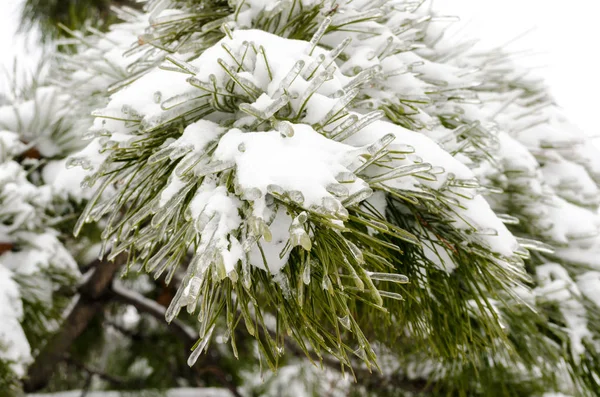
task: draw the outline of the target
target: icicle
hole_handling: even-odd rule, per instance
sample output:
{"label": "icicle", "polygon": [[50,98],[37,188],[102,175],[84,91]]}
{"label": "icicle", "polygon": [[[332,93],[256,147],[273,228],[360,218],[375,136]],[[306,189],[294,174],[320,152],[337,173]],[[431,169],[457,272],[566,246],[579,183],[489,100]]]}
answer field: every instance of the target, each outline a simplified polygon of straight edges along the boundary
{"label": "icicle", "polygon": [[497,217],[505,224],[513,225],[517,225],[521,222],[520,221],[518,218],[511,216],[507,214],[496,214]]}
{"label": "icicle", "polygon": [[356,87],[346,92],[336,103],[327,114],[323,117],[319,123],[322,127],[328,125],[331,120],[339,113],[346,108],[349,103],[358,95],[359,91]]}
{"label": "icicle", "polygon": [[326,197],[328,196],[321,198],[321,204],[322,206],[327,212],[332,213],[336,213],[340,205],[338,201],[332,197]]}
{"label": "icicle", "polygon": [[344,257],[344,263],[346,267],[350,272],[350,276],[352,279],[358,291],[363,292],[364,290],[364,284],[360,277],[357,273],[353,266],[350,263],[346,257]]}
{"label": "icicle", "polygon": [[233,34],[231,29],[227,23],[227,21],[220,26],[220,30],[231,40],[233,40]]}
{"label": "icicle", "polygon": [[165,314],[165,318],[168,323],[171,323],[175,317],[179,314],[180,310],[183,305],[181,301],[183,294],[184,289],[183,284],[187,283],[185,277],[181,285],[177,290],[176,293],[166,310]]}
{"label": "icicle", "polygon": [[334,292],[333,285],[331,281],[331,280],[327,274],[326,273],[323,277],[322,281],[321,286],[322,289],[329,292],[331,294],[335,293]]}
{"label": "icicle", "polygon": [[349,330],[353,330],[351,328],[351,323],[349,315],[345,315],[344,317],[338,317],[338,319],[341,325],[345,328]]}
{"label": "icicle", "polygon": [[549,254],[553,254],[555,251],[553,247],[549,245],[539,241],[531,239],[517,237],[517,240],[521,247],[531,250]]}
{"label": "icicle", "polygon": [[184,290],[184,294],[183,298],[185,303],[183,304],[188,306],[188,313],[192,314],[195,310],[196,304],[200,293],[200,289],[203,281],[201,277],[193,276],[185,287]]}
{"label": "icicle", "polygon": [[[251,270],[246,255],[244,254],[241,258],[242,278],[242,282],[243,286],[247,289],[250,289],[252,285]],[[242,247],[243,249],[243,245],[242,243]]]}
{"label": "icicle", "polygon": [[344,198],[348,196],[349,194],[348,188],[346,186],[338,184],[330,184],[326,186],[326,190],[334,196]]}
{"label": "icicle", "polygon": [[91,170],[92,168],[91,162],[86,158],[80,157],[69,157],[66,163],[66,168],[73,168],[77,166],[79,166],[85,170]]}
{"label": "icicle", "polygon": [[297,110],[296,114],[301,114],[305,107],[308,101],[312,96],[322,85],[328,78],[330,74],[330,70],[326,70],[321,72],[311,79],[309,84],[300,97],[299,102],[301,105],[299,109]]}
{"label": "icicle", "polygon": [[390,133],[384,136],[372,144],[368,146],[367,145],[367,150],[370,155],[375,155],[389,145],[390,143],[394,141],[396,137],[394,134]]}
{"label": "icicle", "polygon": [[304,202],[305,198],[302,192],[297,190],[292,190],[288,192],[288,196],[291,201],[297,204],[302,205]]}
{"label": "icicle", "polygon": [[346,245],[347,245],[351,252],[353,257],[358,264],[361,265],[365,264],[363,253],[355,244],[348,240],[345,240]]}
{"label": "icicle", "polygon": [[213,272],[213,279],[219,282],[223,280],[227,277],[227,273],[224,262],[223,257],[223,249],[219,249],[216,253],[212,268]]}
{"label": "icicle", "polygon": [[262,197],[262,193],[260,189],[256,188],[247,188],[242,190],[242,198],[245,200],[250,201],[254,201]]}
{"label": "icicle", "polygon": [[287,277],[284,272],[280,272],[274,275],[273,279],[277,284],[280,288],[284,297],[284,298],[289,300],[292,299],[292,293],[288,278]]}
{"label": "icicle", "polygon": [[298,60],[295,64],[285,77],[281,80],[278,91],[282,92],[286,92],[304,67],[306,63],[302,60]]}
{"label": "icicle", "polygon": [[274,184],[269,184],[267,187],[267,192],[271,194],[277,196],[282,197],[284,196],[286,191],[281,186]]}
{"label": "icicle", "polygon": [[285,94],[272,101],[272,103],[263,110],[258,109],[251,104],[243,103],[239,105],[239,109],[259,119],[263,119],[263,120],[271,118],[274,114],[286,105],[289,101],[289,97]]}
{"label": "icicle", "polygon": [[383,60],[393,52],[395,48],[393,44],[394,44],[394,37],[392,36],[388,36],[390,37],[387,37],[385,42],[381,48],[377,51],[377,56],[380,61],[382,61]]}
{"label": "icicle", "polygon": [[375,76],[380,73],[382,69],[381,65],[375,65],[360,71],[345,87],[344,85],[344,90],[350,90],[359,86],[371,80]]}
{"label": "icicle", "polygon": [[270,118],[278,111],[282,108],[289,103],[289,98],[285,93],[278,98],[274,100],[271,104],[264,109],[265,118]]}
{"label": "icicle", "polygon": [[302,75],[303,78],[308,81],[313,75],[317,70],[319,66],[321,66],[325,60],[325,55],[323,54],[319,54],[316,59],[312,62],[303,70]]}
{"label": "icicle", "polygon": [[307,258],[305,262],[304,267],[302,274],[302,280],[305,285],[309,285],[311,280],[311,262],[310,255],[307,255]]}
{"label": "icicle", "polygon": [[331,17],[326,17],[321,24],[311,39],[307,50],[308,55],[312,55],[313,52],[316,47],[326,32],[332,21]]}
{"label": "icicle", "polygon": [[355,174],[351,172],[339,172],[335,177],[336,181],[340,183],[351,183],[355,182],[357,178]]}
{"label": "icicle", "polygon": [[354,193],[347,198],[342,201],[343,206],[347,208],[352,207],[365,200],[372,196],[373,192],[374,191],[370,188],[364,188]]}
{"label": "icicle", "polygon": [[[310,251],[312,247],[312,242],[308,234],[302,225],[300,214],[298,217],[294,218],[289,228],[290,238],[290,243],[292,247],[301,246],[305,251]],[[306,217],[306,213],[303,211],[304,217]]]}
{"label": "icicle", "polygon": [[294,130],[291,123],[287,121],[285,121],[275,120],[274,124],[274,128],[280,133],[282,137],[286,137],[289,138],[294,136]]}
{"label": "icicle", "polygon": [[187,363],[190,367],[194,365],[202,352],[206,349],[211,338],[214,330],[217,324],[213,324],[207,332],[202,337],[201,341],[191,354],[188,359]]}
{"label": "icicle", "polygon": [[358,120],[358,115],[354,114],[351,114],[341,123],[333,130],[332,131],[325,134],[329,137],[331,137],[340,134],[341,132],[357,122]]}
{"label": "icicle", "polygon": [[381,291],[380,289],[379,294],[383,297],[389,298],[401,301],[405,300],[404,299],[400,294],[393,292],[385,291]]}
{"label": "icicle", "polygon": [[420,164],[415,164],[403,166],[398,167],[390,171],[370,179],[368,183],[377,183],[393,179],[415,174],[421,172],[430,170],[433,167],[427,163],[422,163]]}
{"label": "icicle", "polygon": [[179,118],[201,108],[205,104],[205,100],[201,99],[189,101],[179,106],[150,117],[146,116],[141,122],[141,129],[145,132],[150,132]]}
{"label": "icicle", "polygon": [[172,55],[167,55],[165,59],[169,61],[187,73],[192,75],[196,75],[199,73],[199,69],[192,65]]}
{"label": "icicle", "polygon": [[258,217],[251,217],[248,221],[249,226],[251,231],[253,235],[258,237],[262,236],[266,242],[270,242],[272,239],[272,234],[266,222],[262,218]]}
{"label": "icicle", "polygon": [[168,156],[171,161],[174,161],[189,154],[193,149],[194,151],[194,146],[192,145],[185,145],[181,146],[178,146],[174,147],[174,150],[170,152],[169,156]]}
{"label": "icicle", "polygon": [[237,107],[242,111],[258,119],[263,119],[263,120],[267,118],[264,112],[263,111],[256,108],[250,104],[248,103],[242,103]]}
{"label": "icicle", "polygon": [[198,167],[194,169],[194,174],[198,177],[205,176],[211,174],[218,173],[232,168],[236,166],[236,163],[233,161],[223,161],[217,160],[204,165]]}
{"label": "icicle", "polygon": [[256,243],[258,240],[259,236],[251,235],[249,235],[243,240],[242,245],[242,249],[244,253],[248,253]]}
{"label": "icicle", "polygon": [[366,273],[372,280],[387,281],[398,283],[402,284],[409,283],[409,278],[404,275],[393,273],[367,272]]}
{"label": "icicle", "polygon": [[326,67],[329,67],[346,48],[351,43],[352,39],[349,37],[347,38],[346,38],[338,45],[335,48],[329,52],[330,62]]}
{"label": "icicle", "polygon": [[196,91],[188,93],[177,95],[167,99],[161,103],[161,110],[169,110],[173,108],[183,104],[191,100],[198,99],[202,97],[208,97],[208,94],[200,95]]}
{"label": "icicle", "polygon": [[178,162],[174,170],[176,176],[181,179],[204,159],[205,155],[197,152],[193,152],[186,155],[182,160]]}
{"label": "icicle", "polygon": [[451,186],[454,186],[464,188],[479,188],[480,186],[479,182],[475,179],[455,179],[453,174],[449,173],[448,175],[447,184]]}
{"label": "icicle", "polygon": [[345,140],[363,128],[376,121],[384,117],[385,113],[380,110],[376,110],[365,115],[359,118],[359,120],[347,129],[341,132],[337,135],[331,137],[335,140],[341,142]]}
{"label": "icicle", "polygon": [[360,346],[356,351],[352,352],[364,362],[368,362],[368,358],[365,351],[364,347]]}

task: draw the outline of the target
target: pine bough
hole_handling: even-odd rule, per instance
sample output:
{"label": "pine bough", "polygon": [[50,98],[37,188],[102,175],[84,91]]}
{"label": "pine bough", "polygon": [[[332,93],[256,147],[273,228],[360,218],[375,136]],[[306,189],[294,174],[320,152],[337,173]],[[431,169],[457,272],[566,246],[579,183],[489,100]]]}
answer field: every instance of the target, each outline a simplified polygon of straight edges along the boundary
{"label": "pine bough", "polygon": [[[61,56],[48,87],[38,88],[35,99],[0,109],[3,143],[0,199],[18,190],[24,197],[10,201],[28,208],[2,207],[2,243],[10,244],[32,227],[25,218],[30,210],[50,211],[52,199],[26,201],[40,189],[85,204],[74,230],[81,250],[89,223],[103,230],[101,256],[129,255],[127,271],[145,271],[178,287],[165,313],[169,323],[184,311],[196,317],[200,337],[187,362],[192,366],[218,333],[237,357],[236,329],[241,326],[256,339],[260,360],[276,370],[291,340],[311,361],[337,359],[342,371],[382,370],[384,377],[428,380],[426,390],[473,395],[540,395],[548,391],[590,396],[599,391],[600,267],[598,252],[600,158],[583,133],[565,120],[540,81],[532,79],[500,49],[480,52],[442,37],[448,19],[427,10],[420,3],[406,0],[337,2],[309,0],[157,1],[146,3],[146,14],[120,9],[121,22],[107,34],[72,33],[82,48],[76,55]],[[32,187],[23,175],[22,142],[32,142],[48,158],[71,156],[66,166],[81,166],[86,172],[58,169]],[[0,256],[10,302],[10,326],[17,328],[22,316],[18,288],[10,280],[22,272],[10,248]],[[62,114],[52,111],[34,126],[34,103],[49,107],[39,96],[55,89],[63,103],[74,104]],[[57,219],[37,217],[40,238],[52,239]],[[3,356],[20,375],[30,355],[15,356],[10,347]],[[70,253],[58,262],[75,269]],[[92,140],[81,151],[79,136]],[[66,176],[83,184],[64,183]]]}

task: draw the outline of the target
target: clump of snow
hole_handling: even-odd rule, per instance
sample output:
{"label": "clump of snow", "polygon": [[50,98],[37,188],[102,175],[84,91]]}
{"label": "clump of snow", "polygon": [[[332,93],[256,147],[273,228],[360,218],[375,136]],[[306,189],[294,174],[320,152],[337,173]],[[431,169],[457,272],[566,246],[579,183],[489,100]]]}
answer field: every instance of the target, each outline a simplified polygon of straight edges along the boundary
{"label": "clump of snow", "polygon": [[[215,158],[222,161],[233,161],[237,166],[236,180],[242,190],[256,189],[261,192],[260,197],[254,200],[255,216],[264,217],[262,210],[265,205],[265,197],[269,191],[269,187],[274,185],[283,189],[282,192],[300,192],[297,202],[306,208],[322,206],[324,200],[331,199],[340,209],[342,205],[341,198],[335,196],[326,189],[331,185],[339,185],[335,175],[351,172],[348,167],[352,159],[353,147],[327,139],[307,124],[291,124],[295,134],[291,137],[283,137],[279,131],[251,132],[245,133],[238,129],[232,129],[223,136],[215,152]],[[346,196],[368,187],[364,181],[358,178],[353,182],[344,184]],[[238,150],[241,144],[245,150]]]}

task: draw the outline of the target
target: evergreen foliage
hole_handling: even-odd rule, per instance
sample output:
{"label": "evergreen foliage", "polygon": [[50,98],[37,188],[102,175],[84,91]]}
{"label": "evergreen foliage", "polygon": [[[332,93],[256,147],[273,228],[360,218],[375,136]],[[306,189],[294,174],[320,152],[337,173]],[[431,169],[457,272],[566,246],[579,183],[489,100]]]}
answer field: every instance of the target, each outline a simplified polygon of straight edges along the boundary
{"label": "evergreen foliage", "polygon": [[151,0],[139,11],[129,7],[115,8],[117,22],[105,32],[70,24],[75,53],[56,53],[47,79],[0,109],[0,268],[12,334],[0,327],[0,341],[20,340],[0,352],[0,379],[17,393],[20,379],[27,391],[85,388],[132,390],[164,390],[178,386],[221,387],[233,395],[391,395],[504,396],[599,395],[600,265],[598,253],[600,158],[583,133],[565,119],[542,84],[514,62],[504,49],[477,51],[443,37],[450,18],[438,15],[419,1],[239,0]]}
{"label": "evergreen foliage", "polygon": [[113,23],[119,21],[111,10],[111,7],[128,7],[138,8],[141,4],[132,0],[25,0],[21,16],[21,31],[28,31],[35,27],[39,27],[45,42],[55,38],[68,36],[70,30],[100,29],[104,31]]}

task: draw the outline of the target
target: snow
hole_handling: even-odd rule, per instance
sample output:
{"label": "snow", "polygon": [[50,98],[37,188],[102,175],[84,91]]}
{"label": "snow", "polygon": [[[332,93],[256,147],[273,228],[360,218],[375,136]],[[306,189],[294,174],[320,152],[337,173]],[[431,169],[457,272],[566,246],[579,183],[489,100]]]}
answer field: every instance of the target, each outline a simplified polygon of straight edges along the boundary
{"label": "snow", "polygon": [[[235,161],[237,168],[237,182],[242,189],[260,189],[263,202],[270,185],[275,185],[287,192],[298,191],[302,193],[303,200],[300,204],[305,208],[320,206],[325,198],[332,198],[340,207],[342,202],[327,190],[327,186],[338,184],[335,177],[340,173],[349,172],[348,165],[353,147],[327,139],[306,124],[291,124],[295,134],[291,137],[282,137],[279,131],[251,132],[243,132],[237,129],[231,129],[222,137],[215,153],[215,158],[224,161]],[[367,187],[364,181],[358,178],[355,182],[344,184],[349,195]],[[237,149],[243,144],[245,149],[242,153]],[[262,208],[265,204],[260,204],[257,208]],[[259,212],[256,216],[264,217]]]}
{"label": "snow", "polygon": [[13,273],[2,265],[3,259],[0,255],[0,317],[3,319],[0,322],[0,359],[11,362],[11,367],[16,374],[21,377],[25,375],[26,365],[32,361],[31,350],[28,342],[20,323],[23,315],[23,309],[18,285],[13,279]]}
{"label": "snow", "polygon": [[[392,188],[420,191],[422,185],[437,190],[442,190],[448,181],[449,175],[455,179],[470,180],[476,177],[471,170],[444,150],[440,146],[423,134],[383,121],[375,121],[349,138],[345,142],[355,146],[364,145],[374,139],[378,139],[391,132],[396,138],[391,145],[392,150],[397,145],[407,145],[414,148],[414,154],[409,154],[405,160],[394,160],[393,166],[409,165],[413,164],[418,160],[423,163],[427,163],[437,167],[441,167],[442,173],[438,175],[435,181],[423,180],[411,176],[393,179],[384,183]],[[485,230],[490,229],[495,231],[495,235],[479,235],[474,237],[480,242],[489,246],[491,250],[507,257],[512,256],[518,245],[515,239],[502,222],[497,218],[487,202],[480,196],[476,196],[472,199],[459,199],[461,207],[455,206],[454,224],[457,228],[467,230]],[[377,171],[377,167],[372,167],[367,173],[374,175]],[[464,188],[460,190],[469,191]]]}
{"label": "snow", "polygon": [[596,271],[589,271],[582,274],[577,277],[577,285],[582,294],[588,299],[600,307],[600,272]]}
{"label": "snow", "polygon": [[[72,99],[67,95],[62,93],[55,87],[41,87],[35,91],[35,97],[17,104],[0,107],[0,129],[4,129],[20,133],[21,138],[27,142],[35,142],[38,149],[44,157],[52,157],[57,155],[63,151],[51,137],[59,121],[67,116],[73,104]],[[68,142],[72,144],[77,142]]]}
{"label": "snow", "polygon": [[83,199],[89,199],[93,193],[92,189],[82,189],[82,183],[89,172],[81,167],[67,167],[68,159],[61,159],[59,160],[51,160],[45,165],[42,171],[42,177],[45,183],[53,188],[55,193],[79,201]]}
{"label": "snow", "polygon": [[[241,256],[242,252],[239,246],[239,243],[231,243],[230,233],[235,229],[240,228],[241,220],[238,211],[240,204],[239,200],[233,195],[227,192],[225,186],[217,186],[215,181],[205,181],[197,191],[190,205],[190,210],[192,218],[198,220],[206,220],[207,225],[197,226],[198,232],[211,239],[216,249],[220,252],[223,257],[226,273],[229,274],[234,268]],[[196,226],[200,223],[196,221]],[[231,249],[227,248],[231,244]]]}

